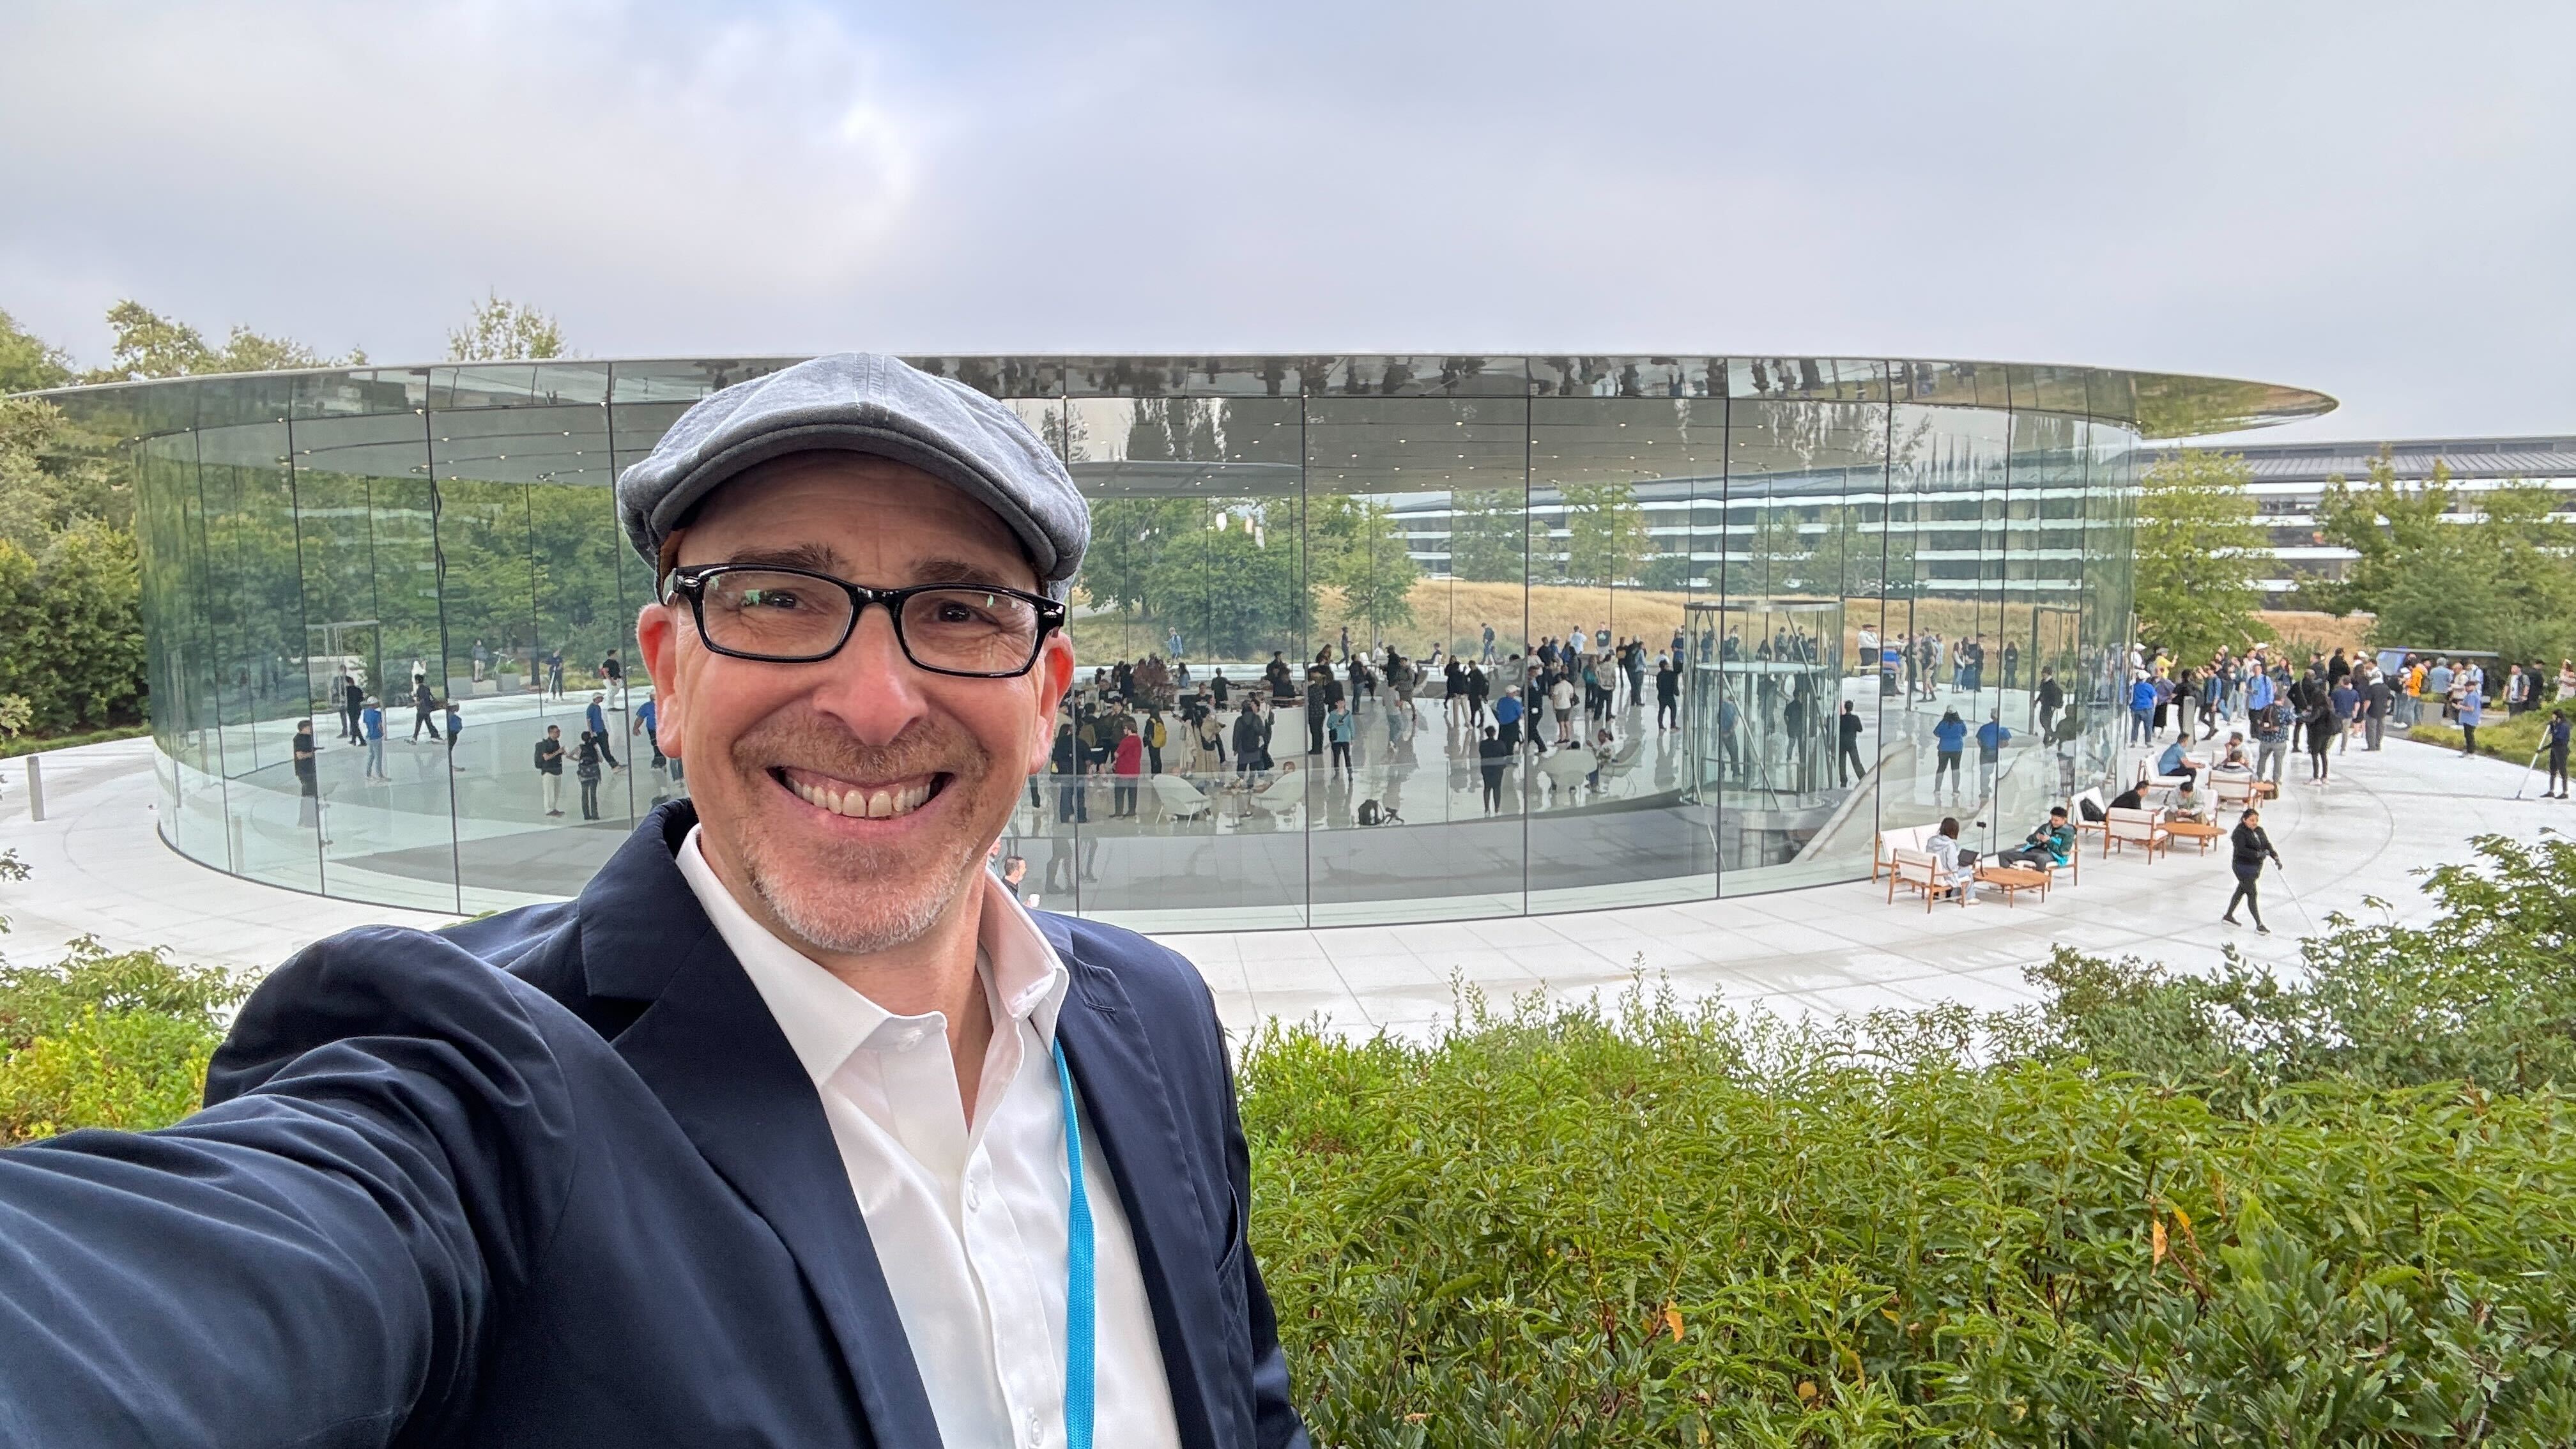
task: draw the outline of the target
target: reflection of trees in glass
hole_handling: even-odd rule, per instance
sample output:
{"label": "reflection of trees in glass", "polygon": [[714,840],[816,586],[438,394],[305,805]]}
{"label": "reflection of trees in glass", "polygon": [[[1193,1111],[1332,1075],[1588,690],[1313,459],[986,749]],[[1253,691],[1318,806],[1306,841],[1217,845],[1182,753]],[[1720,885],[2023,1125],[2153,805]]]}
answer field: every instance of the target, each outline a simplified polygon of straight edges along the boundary
{"label": "reflection of trees in glass", "polygon": [[1701,586],[1701,565],[1687,553],[1659,553],[1648,560],[1638,569],[1638,583],[1643,589],[1663,591],[1681,591]]}
{"label": "reflection of trees in glass", "polygon": [[1170,550],[1155,564],[1153,589],[1161,621],[1179,627],[1190,641],[1190,653],[1202,657],[1259,659],[1274,649],[1289,649],[1306,627],[1311,613],[1312,585],[1299,577],[1292,547],[1266,531],[1257,535],[1248,520],[1228,519],[1226,528],[1213,527],[1215,510],[1207,509],[1208,524]]}
{"label": "reflection of trees in glass", "polygon": [[1461,490],[1452,495],[1450,550],[1450,572],[1457,578],[1482,581],[1517,582],[1523,579],[1526,566],[1526,524],[1522,494],[1515,490]]}
{"label": "reflection of trees in glass", "polygon": [[1569,579],[1580,584],[1613,584],[1629,579],[1650,551],[1650,538],[1643,510],[1630,483],[1621,482],[1593,485],[1562,485],[1558,490],[1565,503],[1568,537],[1564,568]]}
{"label": "reflection of trees in glass", "polygon": [[1810,557],[1793,508],[1766,508],[1748,540],[1746,565],[1740,579],[1731,576],[1728,581],[1728,593],[1748,597],[1767,597],[1788,593],[1800,580]]}
{"label": "reflection of trees in glass", "polygon": [[1101,500],[1092,504],[1092,538],[1078,582],[1093,606],[1146,617],[1155,613],[1156,564],[1167,551],[1182,550],[1197,542],[1195,535],[1211,528],[1213,511],[1205,501],[1193,499],[1126,498]]}
{"label": "reflection of trees in glass", "polygon": [[1412,621],[1410,594],[1420,570],[1407,550],[1407,539],[1397,526],[1391,506],[1361,499],[1350,509],[1351,535],[1323,578],[1340,589],[1345,617],[1366,623],[1373,643],[1389,626]]}

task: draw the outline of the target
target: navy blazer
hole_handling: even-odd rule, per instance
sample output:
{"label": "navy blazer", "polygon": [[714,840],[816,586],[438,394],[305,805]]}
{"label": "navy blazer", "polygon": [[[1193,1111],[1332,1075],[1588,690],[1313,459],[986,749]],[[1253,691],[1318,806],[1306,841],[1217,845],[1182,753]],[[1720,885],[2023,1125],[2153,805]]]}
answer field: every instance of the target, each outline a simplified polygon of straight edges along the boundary
{"label": "navy blazer", "polygon": [[[137,1134],[86,1131],[0,1153],[0,1442],[99,1445],[937,1445],[930,1405],[816,1092],[761,998],[689,891],[673,857],[695,814],[683,801],[655,810],[574,902],[522,909],[435,933],[369,927],[316,943],[271,976],[246,1005],[208,1075],[207,1109],[171,1129]],[[1247,1246],[1248,1165],[1224,1043],[1204,981],[1176,954],[1114,927],[1040,915],[1071,976],[1058,1034],[1129,1217],[1184,1446],[1305,1446],[1268,1298]]]}

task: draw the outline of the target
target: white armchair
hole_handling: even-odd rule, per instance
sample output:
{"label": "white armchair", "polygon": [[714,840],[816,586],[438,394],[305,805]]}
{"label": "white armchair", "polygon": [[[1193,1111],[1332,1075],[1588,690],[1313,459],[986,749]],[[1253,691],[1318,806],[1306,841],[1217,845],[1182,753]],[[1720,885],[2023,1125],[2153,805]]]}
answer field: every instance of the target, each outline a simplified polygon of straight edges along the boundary
{"label": "white armchair", "polygon": [[1174,820],[1188,821],[1206,816],[1213,810],[1215,801],[1197,786],[1181,776],[1172,774],[1156,774],[1149,778],[1155,798],[1167,815]]}

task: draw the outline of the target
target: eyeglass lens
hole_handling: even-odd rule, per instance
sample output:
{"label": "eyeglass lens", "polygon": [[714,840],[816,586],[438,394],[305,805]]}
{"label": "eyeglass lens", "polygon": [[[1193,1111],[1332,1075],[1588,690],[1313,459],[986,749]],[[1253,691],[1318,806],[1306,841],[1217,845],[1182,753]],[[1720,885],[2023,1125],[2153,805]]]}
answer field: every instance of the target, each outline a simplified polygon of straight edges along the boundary
{"label": "eyeglass lens", "polygon": [[[846,590],[820,578],[755,570],[728,570],[708,576],[703,591],[702,623],[712,644],[737,653],[786,660],[808,659],[834,651],[850,627],[852,601]],[[1000,674],[1024,670],[1035,655],[1040,636],[1039,612],[1028,601],[1006,594],[964,586],[932,589],[910,595],[901,602],[897,633],[909,657],[921,667],[973,674]]]}

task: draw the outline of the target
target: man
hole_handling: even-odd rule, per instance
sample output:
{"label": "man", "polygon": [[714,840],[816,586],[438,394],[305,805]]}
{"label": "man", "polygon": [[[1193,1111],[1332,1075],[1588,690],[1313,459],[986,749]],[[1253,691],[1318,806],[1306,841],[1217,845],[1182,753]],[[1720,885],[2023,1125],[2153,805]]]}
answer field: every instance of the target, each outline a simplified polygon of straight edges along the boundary
{"label": "man", "polygon": [[0,1403],[12,1439],[210,1444],[774,1444],[1304,1447],[1270,1307],[1245,1237],[1251,1187],[1223,1037],[1207,987],[1185,959],[1117,928],[1027,913],[984,869],[1074,672],[1062,603],[1088,537],[1084,504],[1052,452],[1005,407],[886,357],[841,355],[733,386],[699,402],[617,486],[620,521],[658,580],[636,626],[669,754],[695,758],[694,797],[653,811],[577,899],[423,932],[376,927],[320,942],[264,982],[211,1067],[208,1111],[160,1134],[88,1133],[0,1154],[0,1305],[76,1305],[0,1316]]}
{"label": "man", "polygon": [[365,690],[358,684],[353,675],[344,673],[340,706],[348,727],[349,738],[354,742],[362,741],[361,714],[369,701]]}
{"label": "man", "polygon": [[358,738],[354,711],[348,705],[348,691],[354,682],[347,668],[341,668],[335,675],[329,689],[329,697],[339,718],[339,739],[356,743]]}
{"label": "man", "polygon": [[604,716],[605,693],[594,692],[586,708],[585,719],[588,733],[596,737],[599,751],[608,767],[614,770],[622,770],[625,766],[618,761],[611,746]]}
{"label": "man", "polygon": [[362,734],[367,748],[363,778],[372,781],[390,781],[383,762],[384,735],[382,706],[370,695],[365,697],[359,719]]}
{"label": "man", "polygon": [[1838,784],[1847,788],[1852,779],[1865,777],[1866,773],[1859,747],[1865,725],[1857,714],[1854,703],[1846,700],[1842,705],[1837,724],[1839,742],[1837,758]]}
{"label": "man", "polygon": [[299,722],[291,743],[292,768],[299,785],[299,827],[321,830],[318,788],[318,748],[313,732],[311,720],[307,719]]}
{"label": "man", "polygon": [[668,758],[660,747],[658,728],[658,709],[653,699],[649,698],[634,708],[630,735],[638,733],[645,735],[652,755],[650,766],[656,780],[652,803],[659,803],[668,798],[666,781],[669,764]]}
{"label": "man", "polygon": [[2068,863],[2075,848],[2075,834],[2065,806],[2051,808],[2048,820],[2033,829],[2017,849],[2001,853],[1995,858],[1999,864],[2051,871]]}
{"label": "man", "polygon": [[416,673],[414,677],[413,702],[416,716],[414,732],[409,742],[416,744],[422,731],[425,727],[434,742],[443,739],[434,718],[438,703],[423,674]]}
{"label": "man", "polygon": [[550,725],[534,750],[534,767],[540,775],[542,804],[546,817],[562,817],[559,803],[564,760],[566,752],[561,740],[560,726]]}
{"label": "man", "polygon": [[464,767],[454,763],[456,745],[461,738],[462,724],[459,702],[451,698],[443,706],[447,728],[445,745],[451,771],[461,771]]}

